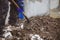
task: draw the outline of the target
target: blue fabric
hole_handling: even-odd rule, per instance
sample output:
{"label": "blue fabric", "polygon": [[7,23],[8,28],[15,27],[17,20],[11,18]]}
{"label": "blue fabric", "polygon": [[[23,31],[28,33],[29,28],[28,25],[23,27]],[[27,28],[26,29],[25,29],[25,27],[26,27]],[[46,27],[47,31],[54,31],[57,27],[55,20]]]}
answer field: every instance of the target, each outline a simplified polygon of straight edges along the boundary
{"label": "blue fabric", "polygon": [[23,1],[25,0],[17,0],[17,3],[22,10],[24,11],[24,2]]}
{"label": "blue fabric", "polygon": [[19,8],[17,8],[18,12],[18,18],[20,19],[24,19],[23,10]]}
{"label": "blue fabric", "polygon": [[[20,8],[17,8],[17,9],[19,13],[18,14],[18,18],[20,19],[24,19],[24,14],[23,16],[24,8],[24,2],[23,1],[25,0],[17,0],[17,4],[18,4]],[[22,7],[22,5],[23,5],[23,6]]]}
{"label": "blue fabric", "polygon": [[24,17],[23,13],[19,13],[18,16],[19,19],[24,19]]}
{"label": "blue fabric", "polygon": [[23,12],[25,11],[19,8],[17,8],[17,11],[22,13]]}

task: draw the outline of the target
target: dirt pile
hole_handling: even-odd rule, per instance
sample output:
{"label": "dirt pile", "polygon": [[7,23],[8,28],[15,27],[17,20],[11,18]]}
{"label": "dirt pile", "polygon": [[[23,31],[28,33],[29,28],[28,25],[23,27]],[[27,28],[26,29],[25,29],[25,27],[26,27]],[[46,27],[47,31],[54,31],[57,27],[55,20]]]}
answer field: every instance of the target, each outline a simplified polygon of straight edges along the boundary
{"label": "dirt pile", "polygon": [[60,36],[59,37],[60,33],[59,30],[60,32],[60,27],[57,19],[52,18],[48,16],[39,16],[35,17],[32,17],[28,20],[30,20],[30,23],[26,23],[26,21],[22,23],[24,23],[24,29],[20,30],[14,30],[11,32],[14,37],[12,37],[14,38],[10,40],[19,40],[17,39],[22,40],[31,40],[30,34],[37,34],[42,38],[45,40],[60,40],[59,38]]}

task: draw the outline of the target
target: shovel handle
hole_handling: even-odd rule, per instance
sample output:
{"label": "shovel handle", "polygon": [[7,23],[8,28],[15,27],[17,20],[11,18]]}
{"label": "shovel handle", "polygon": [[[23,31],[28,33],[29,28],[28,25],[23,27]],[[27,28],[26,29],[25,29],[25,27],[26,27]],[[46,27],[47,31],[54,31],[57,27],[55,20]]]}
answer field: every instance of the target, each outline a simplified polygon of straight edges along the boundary
{"label": "shovel handle", "polygon": [[[19,8],[20,8],[17,3],[13,0],[12,1],[18,9]],[[29,23],[29,20],[25,14],[23,12],[23,14],[25,17],[28,23]]]}
{"label": "shovel handle", "polygon": [[17,3],[13,0],[12,1],[18,9],[19,8],[20,8]]}

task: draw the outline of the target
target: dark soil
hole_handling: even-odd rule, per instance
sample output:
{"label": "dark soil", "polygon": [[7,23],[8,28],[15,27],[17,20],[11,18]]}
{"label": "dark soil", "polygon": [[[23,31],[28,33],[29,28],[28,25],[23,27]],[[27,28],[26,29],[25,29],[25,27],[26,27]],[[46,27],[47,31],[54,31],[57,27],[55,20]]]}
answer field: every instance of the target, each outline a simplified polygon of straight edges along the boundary
{"label": "dark soil", "polygon": [[[29,18],[30,22],[31,23],[26,23],[26,22],[24,19],[25,22],[23,22],[24,24],[24,29],[17,31],[19,30],[13,30],[12,33],[13,37],[14,35],[13,39],[10,40],[15,40],[16,39],[17,40],[17,36],[18,38],[19,36],[20,40],[31,40],[31,37],[30,39],[29,34],[37,34],[41,36],[41,38],[43,38],[45,40],[60,40],[60,31],[59,33],[60,29],[60,24],[59,26],[60,21],[59,23],[60,19],[55,19],[48,16],[36,16],[38,17],[33,17]],[[21,23],[21,22],[20,21],[20,23]]]}

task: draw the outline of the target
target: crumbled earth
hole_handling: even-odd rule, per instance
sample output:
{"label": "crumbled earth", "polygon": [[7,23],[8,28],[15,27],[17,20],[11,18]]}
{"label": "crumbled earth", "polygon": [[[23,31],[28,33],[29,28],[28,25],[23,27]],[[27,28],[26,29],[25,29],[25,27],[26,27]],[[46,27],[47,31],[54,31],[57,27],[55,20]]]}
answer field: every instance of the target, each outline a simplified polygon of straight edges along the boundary
{"label": "crumbled earth", "polygon": [[[11,32],[13,36],[13,37],[9,39],[8,38],[5,40],[31,40],[30,34],[34,34],[32,35],[37,34],[44,40],[60,40],[60,31],[59,33],[60,29],[60,24],[59,26],[60,22],[59,23],[60,19],[58,18],[59,19],[52,18],[48,16],[35,16],[37,17],[33,17],[29,18],[30,22],[31,23],[27,23],[27,21],[25,20],[21,21],[20,19],[19,23],[21,24],[22,22],[24,24],[24,28],[23,29],[19,29],[15,30],[17,29],[11,31]],[[37,40],[37,39],[36,38],[36,40]]]}

